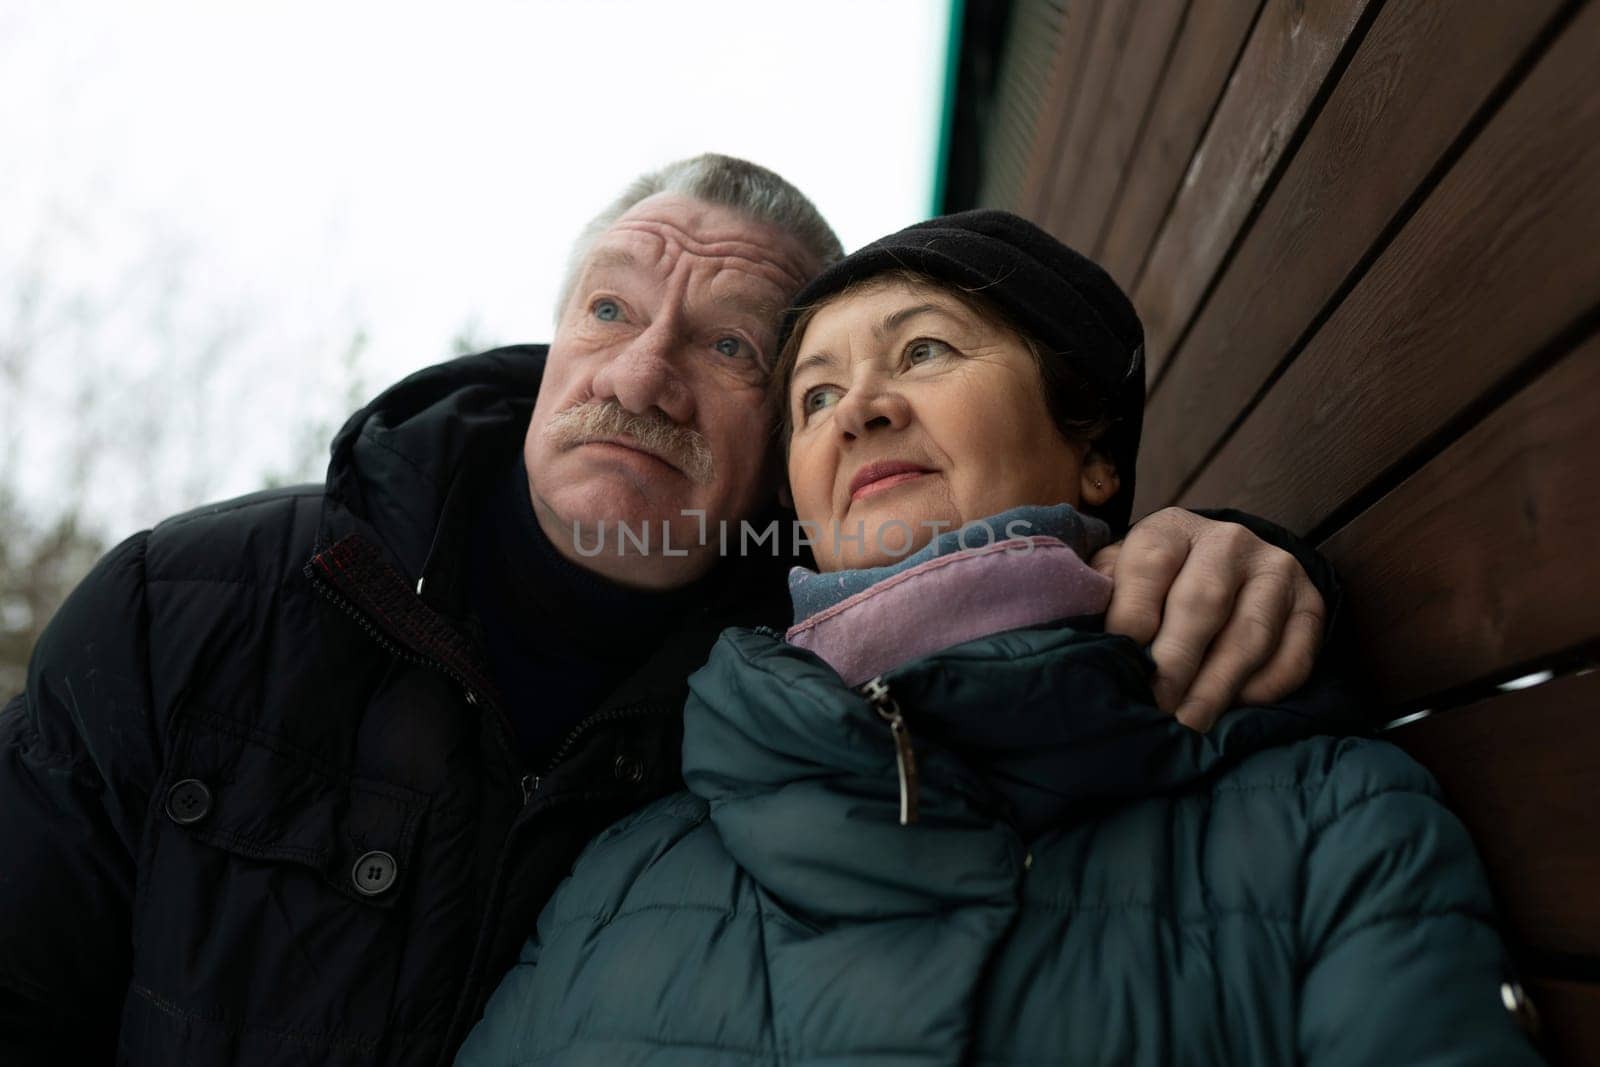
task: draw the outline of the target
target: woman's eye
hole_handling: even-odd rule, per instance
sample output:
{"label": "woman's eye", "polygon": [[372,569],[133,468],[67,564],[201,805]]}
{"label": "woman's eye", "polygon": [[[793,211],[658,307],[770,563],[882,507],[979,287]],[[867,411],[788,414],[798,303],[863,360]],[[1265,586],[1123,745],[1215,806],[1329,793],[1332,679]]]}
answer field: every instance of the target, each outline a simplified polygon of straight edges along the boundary
{"label": "woman's eye", "polygon": [[954,351],[952,347],[946,343],[935,339],[920,339],[911,343],[906,350],[907,361],[913,366]]}
{"label": "woman's eye", "polygon": [[802,398],[801,405],[803,415],[808,418],[813,414],[837,403],[839,399],[839,391],[832,387],[814,387],[806,392]]}
{"label": "woman's eye", "polygon": [[748,351],[748,346],[739,338],[730,336],[722,338],[716,341],[713,347],[724,356],[732,359],[744,357]]}
{"label": "woman's eye", "polygon": [[619,321],[622,317],[622,309],[617,301],[607,298],[602,298],[593,302],[591,306],[591,312],[596,319],[605,322]]}

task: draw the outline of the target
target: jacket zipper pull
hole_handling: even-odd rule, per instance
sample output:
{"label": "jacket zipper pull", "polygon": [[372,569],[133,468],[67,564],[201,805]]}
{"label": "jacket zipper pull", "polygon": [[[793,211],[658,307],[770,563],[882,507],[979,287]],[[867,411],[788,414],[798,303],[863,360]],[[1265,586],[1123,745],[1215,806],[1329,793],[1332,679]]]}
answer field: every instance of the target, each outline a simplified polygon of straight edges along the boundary
{"label": "jacket zipper pull", "polygon": [[[527,807],[539,785],[539,777],[532,774],[526,774],[521,777],[520,782],[522,797],[522,806]],[[464,688],[464,698],[469,706],[476,707],[480,704],[480,699],[474,690],[470,688]],[[419,594],[421,584],[419,579]]]}
{"label": "jacket zipper pull", "polygon": [[900,709],[882,678],[878,676],[859,687],[858,692],[865,696],[875,711],[889,726],[895,744],[900,791],[900,825],[905,826],[918,821],[918,775],[912,743],[907,725]]}

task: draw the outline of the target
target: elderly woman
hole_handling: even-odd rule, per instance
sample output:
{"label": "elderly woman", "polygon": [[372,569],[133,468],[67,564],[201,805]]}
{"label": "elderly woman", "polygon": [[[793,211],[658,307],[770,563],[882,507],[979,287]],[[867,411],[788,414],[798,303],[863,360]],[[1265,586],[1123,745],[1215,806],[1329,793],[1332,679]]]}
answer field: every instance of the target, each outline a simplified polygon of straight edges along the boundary
{"label": "elderly woman", "polygon": [[1098,628],[1110,583],[1082,562],[1128,521],[1142,398],[1141,327],[1131,305],[1104,272],[1018,217],[977,211],[915,226],[868,246],[824,273],[797,299],[773,382],[784,412],[790,491],[820,568],[792,578],[796,623],[787,634],[729,630],[691,683],[684,747],[685,791],[625,819],[594,841],[552,901],[461,1055],[468,1064],[1516,1064],[1538,1059],[1500,1000],[1509,967],[1472,845],[1423,770],[1389,744],[1304,736],[1320,692],[1229,713],[1209,735],[1191,731],[1154,706],[1142,649]]}

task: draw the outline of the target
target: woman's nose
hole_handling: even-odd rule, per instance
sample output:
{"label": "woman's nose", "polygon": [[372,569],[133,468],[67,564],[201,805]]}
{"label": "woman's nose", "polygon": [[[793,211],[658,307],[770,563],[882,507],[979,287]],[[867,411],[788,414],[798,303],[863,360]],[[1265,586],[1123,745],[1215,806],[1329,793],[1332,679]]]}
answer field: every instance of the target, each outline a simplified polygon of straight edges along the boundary
{"label": "woman's nose", "polygon": [[910,409],[904,398],[895,390],[876,383],[863,383],[851,388],[835,407],[835,427],[849,440],[860,438],[875,430],[901,429],[910,423]]}

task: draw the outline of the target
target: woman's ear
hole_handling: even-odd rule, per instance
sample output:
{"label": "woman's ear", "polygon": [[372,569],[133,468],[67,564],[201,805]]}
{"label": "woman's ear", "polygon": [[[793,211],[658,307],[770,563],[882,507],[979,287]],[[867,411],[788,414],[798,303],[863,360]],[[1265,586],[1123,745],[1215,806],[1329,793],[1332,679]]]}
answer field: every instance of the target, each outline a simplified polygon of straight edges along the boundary
{"label": "woman's ear", "polygon": [[1080,470],[1080,497],[1083,504],[1098,507],[1108,502],[1120,490],[1120,480],[1114,463],[1110,460],[1091,448],[1085,457]]}

